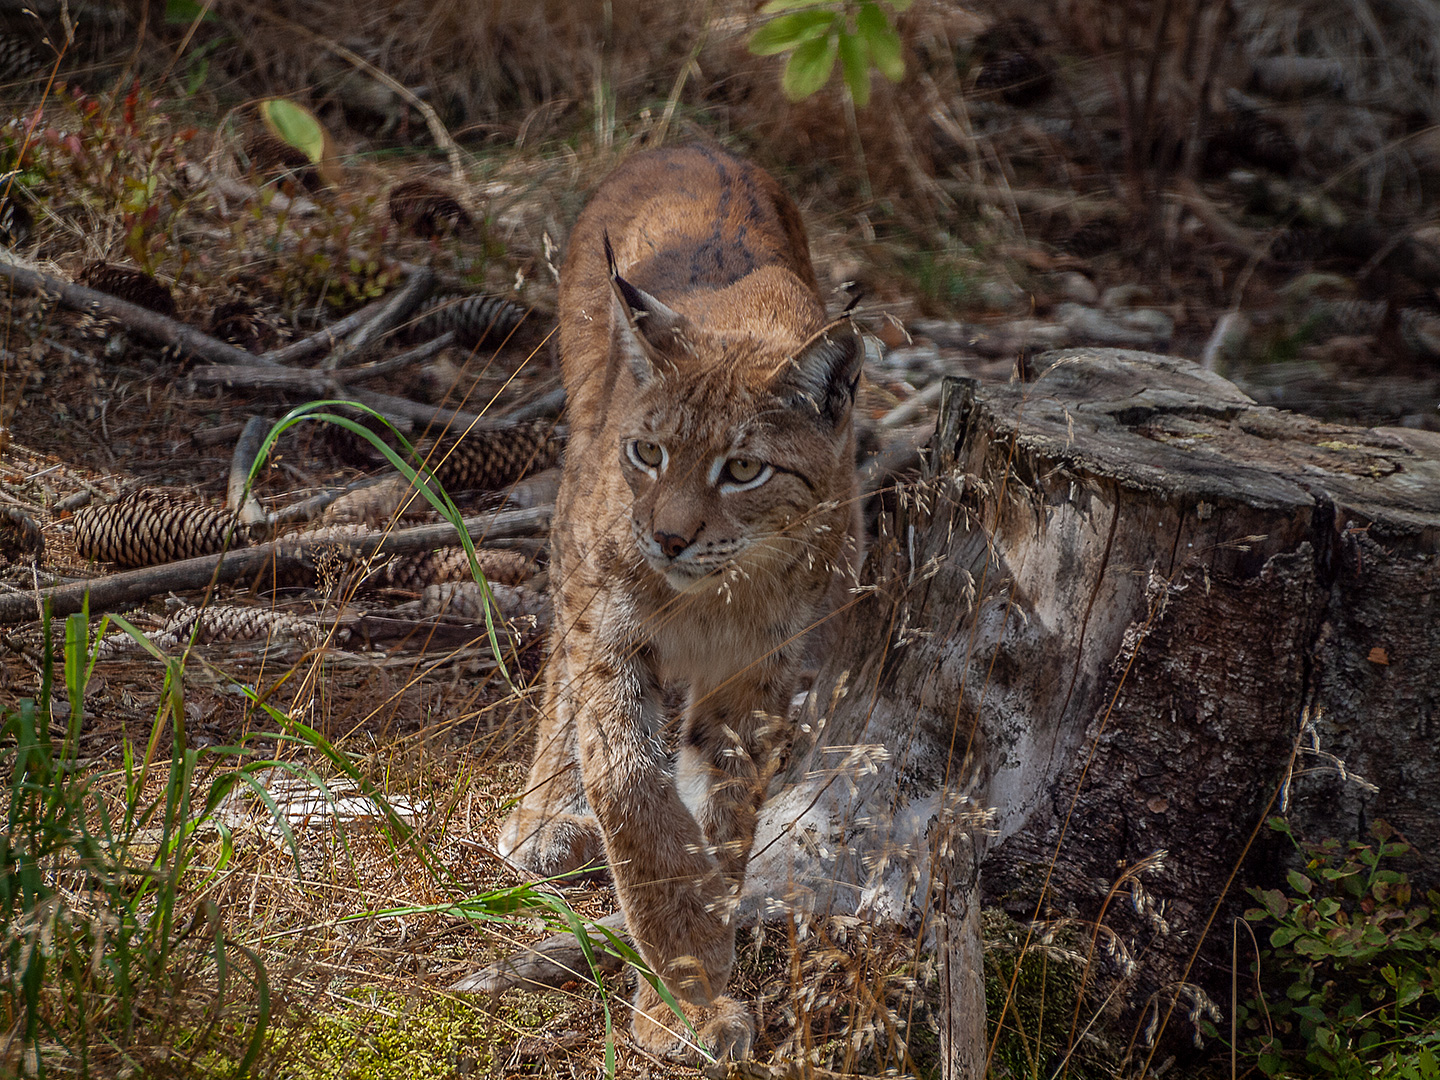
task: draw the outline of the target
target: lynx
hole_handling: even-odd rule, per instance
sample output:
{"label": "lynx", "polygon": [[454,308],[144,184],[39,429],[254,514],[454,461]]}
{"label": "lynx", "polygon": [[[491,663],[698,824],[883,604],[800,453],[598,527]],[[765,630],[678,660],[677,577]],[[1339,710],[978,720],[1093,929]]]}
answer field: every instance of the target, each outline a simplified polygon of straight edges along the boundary
{"label": "lynx", "polygon": [[[734,958],[733,915],[809,632],[844,593],[860,556],[852,408],[864,350],[850,319],[827,323],[800,215],[773,177],[715,147],[702,145],[638,154],[603,183],[573,230],[560,284],[561,358],[571,432],[556,509],[551,570],[555,615],[545,706],[527,792],[502,829],[501,849],[538,875],[608,864],[629,929],[643,957],[673,994],[707,1050],[720,1057],[745,1057],[753,1027],[747,1008],[724,994]],[[643,978],[635,998],[634,1037],[651,1052],[694,1058],[687,1027]],[[687,699],[674,760],[663,737],[662,690],[683,687]]]}

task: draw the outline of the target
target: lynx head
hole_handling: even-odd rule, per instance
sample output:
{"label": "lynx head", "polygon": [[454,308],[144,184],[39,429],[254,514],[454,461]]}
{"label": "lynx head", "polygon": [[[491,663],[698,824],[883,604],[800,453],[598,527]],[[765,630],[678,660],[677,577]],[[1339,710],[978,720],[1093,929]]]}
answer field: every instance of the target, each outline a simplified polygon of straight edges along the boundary
{"label": "lynx head", "polygon": [[796,348],[741,333],[729,337],[698,329],[689,320],[614,274],[615,306],[613,357],[632,372],[638,390],[628,401],[618,452],[623,473],[633,493],[631,528],[645,562],[675,590],[686,590],[727,566],[763,580],[796,563],[835,565],[844,536],[854,478],[851,414],[863,353],[859,334],[848,318],[827,326]]}

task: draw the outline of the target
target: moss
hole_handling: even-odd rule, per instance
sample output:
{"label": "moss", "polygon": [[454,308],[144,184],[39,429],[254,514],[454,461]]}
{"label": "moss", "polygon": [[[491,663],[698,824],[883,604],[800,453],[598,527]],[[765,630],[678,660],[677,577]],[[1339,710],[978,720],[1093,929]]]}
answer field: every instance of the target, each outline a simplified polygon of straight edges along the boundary
{"label": "moss", "polygon": [[[1058,939],[1042,945],[1032,936],[1022,955],[1024,929],[994,908],[984,913],[986,1007],[990,1034],[993,1040],[998,1025],[1000,1033],[989,1071],[990,1080],[1054,1076],[1071,1048],[1071,1033],[1083,1029],[1094,1013],[1095,1005],[1087,1000],[1075,1011],[1083,966],[1083,942]],[[1114,1076],[1114,1065],[1090,1040],[1082,1040],[1069,1058],[1065,1074],[1077,1080]],[[1008,1008],[1004,1008],[1013,977],[1014,987]]]}
{"label": "moss", "polygon": [[489,1072],[494,1048],[525,1034],[536,1034],[552,1029],[567,1003],[552,996],[520,993],[506,994],[493,1014],[471,1000],[440,995],[403,995],[390,990],[353,990],[338,1009],[277,1026],[270,1045],[285,1064],[274,1073],[290,1080],[445,1080],[454,1076]]}

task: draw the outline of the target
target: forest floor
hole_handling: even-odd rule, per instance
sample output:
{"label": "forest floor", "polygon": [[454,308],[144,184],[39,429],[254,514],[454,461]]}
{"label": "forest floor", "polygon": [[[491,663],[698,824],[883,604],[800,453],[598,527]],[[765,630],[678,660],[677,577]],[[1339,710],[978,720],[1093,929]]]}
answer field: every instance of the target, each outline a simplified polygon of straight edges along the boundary
{"label": "forest floor", "polygon": [[[545,138],[464,148],[458,172],[435,150],[403,152],[336,126],[336,153],[317,169],[272,136],[253,109],[214,113],[177,94],[147,93],[143,85],[117,93],[61,88],[0,132],[9,211],[1,260],[132,300],[260,357],[400,290],[424,268],[438,277],[437,295],[498,297],[508,304],[474,309],[457,342],[414,362],[382,366],[447,327],[410,311],[401,332],[355,349],[325,347],[278,370],[312,374],[288,387],[158,343],[141,326],[5,287],[0,396],[0,596],[120,573],[77,550],[75,524],[87,508],[139,489],[167,488],[198,504],[224,504],[235,448],[251,416],[273,422],[306,401],[372,391],[371,405],[422,446],[461,411],[493,422],[560,419],[552,325],[564,235],[595,184],[634,146],[720,134],[742,151],[768,156],[752,136],[713,130],[702,110],[553,126]],[[514,623],[498,664],[482,618],[448,609],[437,579],[385,577],[380,562],[360,570],[341,545],[308,579],[272,589],[252,581],[170,592],[116,610],[183,659],[183,698],[172,697],[160,658],[117,637],[85,683],[79,728],[58,690],[47,720],[93,774],[99,798],[115,813],[162,797],[175,733],[200,755],[197,784],[240,762],[257,764],[253,784],[225,795],[208,827],[191,836],[184,912],[223,911],[226,933],[263,959],[277,992],[262,1072],[281,1076],[577,1075],[599,1069],[640,1078],[680,1072],[629,1044],[622,977],[484,1002],[446,992],[455,979],[555,928],[535,903],[504,905],[526,882],[494,849],[495,828],[523,784],[544,639],[545,532],[532,527],[496,544],[522,561],[499,602]],[[1440,352],[1433,221],[1359,243],[1365,255],[1334,265],[1253,258],[1237,238],[1194,240],[1184,229],[1265,198],[1294,204],[1325,193],[1321,179],[1273,174],[1245,161],[1185,191],[1171,231],[1186,243],[1161,259],[1137,250],[1106,216],[1022,215],[1050,198],[1052,167],[1009,167],[1007,188],[981,190],[960,171],[932,178],[940,209],[907,217],[868,176],[789,168],[778,153],[768,161],[803,207],[819,279],[837,310],[856,298],[876,340],[860,407],[867,478],[877,490],[913,470],[946,375],[1005,380],[1044,347],[1115,344],[1187,355],[1231,377],[1258,400],[1344,422],[1440,430]],[[761,1006],[761,1055],[804,1056],[822,1070],[921,1073],[934,1062],[926,1005],[934,980],[918,945],[817,925],[798,943],[780,926],[743,938],[738,991]],[[237,1057],[257,1014],[244,993],[215,1015],[205,1013],[211,969],[117,1043],[94,1048],[96,1073],[218,1073]],[[257,473],[253,496],[271,517],[387,469],[372,443],[333,423],[290,426]],[[36,619],[3,628],[0,699],[38,696],[45,684],[44,639]],[[464,514],[546,505],[554,473],[455,495]],[[358,523],[384,531],[439,518],[387,498],[292,524]],[[174,639],[177,616],[193,605],[267,613],[242,634],[217,628]],[[1390,302],[1361,287],[1397,250],[1409,253],[1404,288],[1429,290],[1428,302]],[[607,887],[559,883],[552,890],[585,920],[614,910]],[[125,859],[162,861],[149,823],[127,834]],[[980,102],[973,118],[1018,137],[1002,102]],[[479,897],[495,919],[466,918],[457,904]],[[1008,928],[995,924],[992,945],[1003,955]],[[386,803],[405,828],[384,823]]]}

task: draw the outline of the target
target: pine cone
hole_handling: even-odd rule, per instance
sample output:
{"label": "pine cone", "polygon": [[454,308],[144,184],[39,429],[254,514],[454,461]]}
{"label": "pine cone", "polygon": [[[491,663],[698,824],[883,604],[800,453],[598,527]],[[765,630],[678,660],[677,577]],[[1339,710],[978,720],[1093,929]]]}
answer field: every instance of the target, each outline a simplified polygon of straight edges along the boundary
{"label": "pine cone", "polygon": [[[396,589],[419,591],[428,586],[442,583],[473,580],[469,561],[462,547],[448,547],[399,557],[386,564],[373,584]],[[476,548],[476,558],[482,572],[488,582],[517,586],[530,577],[532,568],[524,554],[516,550]]]}
{"label": "pine cone", "polygon": [[1218,118],[1211,124],[1205,134],[1204,170],[1211,175],[1223,174],[1240,164],[1260,166],[1286,176],[1293,171],[1300,157],[1300,149],[1282,125],[1248,108],[1240,108]]}
{"label": "pine cone", "polygon": [[0,32],[0,84],[5,84],[13,90],[13,84],[29,82],[40,78],[48,72],[49,66],[33,46],[19,35],[9,32]]}
{"label": "pine cone", "polygon": [[1241,110],[1235,117],[1233,128],[1233,145],[1237,154],[1245,161],[1287,175],[1293,171],[1300,157],[1299,148],[1282,125],[1273,120],[1248,110]]}
{"label": "pine cone", "polygon": [[0,194],[0,243],[13,247],[22,243],[28,238],[33,228],[33,217],[30,212],[16,197],[12,191],[9,195]]}
{"label": "pine cone", "polygon": [[74,518],[75,547],[82,558],[113,563],[122,567],[150,566],[217,553],[225,548],[227,534],[234,532],[229,544],[230,548],[246,547],[247,539],[236,526],[233,512],[201,503],[182,493],[161,489],[139,489],[107,505],[84,507]]}
{"label": "pine cone", "polygon": [[212,336],[250,352],[259,353],[274,345],[280,337],[275,322],[260,305],[249,299],[241,298],[220,303],[212,311],[209,324],[209,331]]}
{"label": "pine cone", "polygon": [[18,507],[6,507],[0,514],[0,555],[12,558],[42,557],[44,549],[44,536],[33,519]]}
{"label": "pine cone", "polygon": [[417,179],[398,184],[389,195],[389,215],[395,223],[421,237],[430,238],[452,234],[473,224],[470,216],[453,195],[427,180]]}
{"label": "pine cone", "polygon": [[149,274],[134,268],[98,261],[87,265],[76,279],[78,283],[172,318],[176,312],[176,305],[169,288]]}
{"label": "pine cone", "polygon": [[247,132],[244,144],[244,153],[249,160],[253,171],[261,177],[279,179],[295,179],[308,190],[317,191],[324,186],[315,165],[305,153],[258,124],[255,128]]}
{"label": "pine cone", "polygon": [[[420,611],[425,615],[448,615],[455,618],[477,621],[483,620],[486,605],[483,589],[472,580],[428,586],[421,594]],[[507,621],[531,617],[541,624],[547,623],[550,609],[546,595],[524,586],[510,586],[495,582],[490,589],[500,613]]]}
{"label": "pine cone", "polygon": [[1333,257],[1337,254],[1336,233],[1334,229],[1310,226],[1301,226],[1285,230],[1273,240],[1270,249],[1270,256],[1275,262],[1288,265],[1317,263]]}
{"label": "pine cone", "polygon": [[564,439],[557,434],[552,421],[543,420],[496,429],[475,429],[457,439],[442,440],[427,457],[427,462],[441,484],[448,490],[495,490],[511,485],[523,476],[556,465],[563,453]]}
{"label": "pine cone", "polygon": [[433,297],[421,307],[408,332],[408,338],[413,341],[426,341],[448,331],[454,331],[457,345],[472,350],[487,341],[497,344],[505,340],[525,316],[525,309],[507,300],[482,294],[463,296],[451,294]]}
{"label": "pine cone", "polygon": [[[162,628],[145,635],[160,650],[184,649],[192,640],[199,645],[243,641],[297,641],[306,645],[317,644],[324,636],[322,629],[312,621],[286,612],[238,605],[217,606],[200,609],[187,605],[178,610]],[[110,634],[100,642],[97,652],[101,659],[137,650],[140,645],[126,633]]]}
{"label": "pine cone", "polygon": [[1386,301],[1347,300],[1319,300],[1312,303],[1306,309],[1304,322],[1311,336],[1316,339],[1338,336],[1357,336],[1372,335],[1379,332],[1390,310],[1390,304]]}

